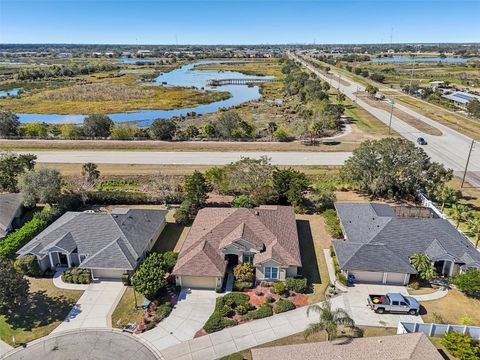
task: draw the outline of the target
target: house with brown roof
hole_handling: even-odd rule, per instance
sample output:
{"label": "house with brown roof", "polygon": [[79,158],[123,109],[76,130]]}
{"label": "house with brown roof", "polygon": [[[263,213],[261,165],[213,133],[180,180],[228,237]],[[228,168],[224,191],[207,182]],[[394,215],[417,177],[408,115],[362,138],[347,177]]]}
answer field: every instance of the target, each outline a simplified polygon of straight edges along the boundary
{"label": "house with brown roof", "polygon": [[292,207],[286,206],[261,206],[253,209],[239,208],[205,208],[199,211],[182,247],[173,273],[176,277],[176,284],[183,287],[212,289],[222,286],[227,270],[240,263],[249,262],[256,268],[256,280],[280,281],[297,275],[297,270],[301,265],[299,242],[294,211]]}
{"label": "house with brown roof", "polygon": [[365,360],[442,360],[443,358],[435,347],[423,333],[411,333],[406,334],[376,337],[370,337],[350,339],[340,339],[330,342],[319,342],[282,346],[278,346],[255,349],[251,350],[253,360],[265,360],[278,359],[301,360],[334,359]]}

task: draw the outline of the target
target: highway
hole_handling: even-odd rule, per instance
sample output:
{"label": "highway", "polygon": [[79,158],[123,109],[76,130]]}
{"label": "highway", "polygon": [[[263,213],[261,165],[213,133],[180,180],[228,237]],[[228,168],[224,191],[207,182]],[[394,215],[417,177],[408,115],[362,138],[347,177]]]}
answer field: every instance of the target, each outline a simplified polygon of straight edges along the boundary
{"label": "highway", "polygon": [[99,164],[154,164],[177,165],[223,165],[240,160],[243,157],[258,158],[265,155],[271,159],[273,165],[325,165],[329,166],[342,165],[347,158],[351,156],[351,152],[280,152],[274,151],[268,152],[175,152],[153,151],[79,151],[71,150],[39,151],[33,150],[31,151],[17,151],[17,153],[24,154],[28,153],[37,155],[37,162],[42,163],[80,163],[93,162]]}
{"label": "highway", "polygon": [[[393,115],[391,125],[394,130],[407,139],[416,143],[416,139],[421,136],[427,140],[428,145],[422,147],[431,158],[432,160],[443,164],[448,168],[453,169],[456,175],[462,176],[464,171],[472,139],[448,127],[418,113],[407,107],[395,103],[395,107],[428,124],[438,129],[442,132],[442,136],[436,136],[425,134],[401,120],[397,117]],[[327,77],[319,70],[299,56],[292,53],[288,53],[289,57],[294,59],[300,63],[323,80],[328,82],[333,87],[337,88],[353,101],[356,99],[355,92],[366,90],[363,86],[348,78],[342,77],[341,79],[350,85],[346,86],[341,83],[336,79],[331,79]],[[480,144],[476,144],[472,152],[470,160],[466,179],[471,184],[480,188]],[[357,104],[384,123],[388,125],[390,121],[390,111],[379,109],[366,103],[358,98],[356,101]]]}

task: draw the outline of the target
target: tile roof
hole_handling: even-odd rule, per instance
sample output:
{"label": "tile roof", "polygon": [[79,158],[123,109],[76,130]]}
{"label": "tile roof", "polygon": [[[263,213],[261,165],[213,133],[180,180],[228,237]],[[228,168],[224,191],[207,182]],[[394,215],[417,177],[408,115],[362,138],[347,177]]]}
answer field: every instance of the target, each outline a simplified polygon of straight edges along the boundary
{"label": "tile roof", "polygon": [[442,360],[443,358],[438,351],[423,333],[412,333],[406,334],[376,337],[370,337],[350,339],[339,339],[332,341],[309,343],[294,345],[268,347],[251,350],[252,360],[268,360],[277,359],[300,360],[315,360],[320,359],[341,360],[345,359],[352,360],[427,360]]}
{"label": "tile roof", "polygon": [[86,259],[80,264],[81,267],[92,268],[100,268],[133,270],[136,266],[138,259],[146,249],[152,237],[164,220],[167,213],[167,210],[126,209],[119,210],[114,209],[111,214],[101,213],[67,212],[18,251],[18,255],[32,254],[42,257],[47,254],[49,249],[54,248],[70,252],[76,249],[79,254],[86,255]]}
{"label": "tile roof", "polygon": [[250,248],[254,248],[260,252],[254,255],[254,266],[272,259],[284,266],[301,266],[300,252],[294,210],[289,206],[262,206],[253,209],[237,208],[205,208],[199,211],[181,249],[177,263],[173,271],[174,275],[220,276],[224,275],[227,263],[223,251],[226,246],[233,245],[241,248],[248,244]]}
{"label": "tile roof", "polygon": [[345,233],[346,241],[337,240],[333,243],[341,269],[349,270],[376,271],[408,273],[416,273],[409,261],[410,256],[416,253],[425,253],[432,261],[443,260],[452,260],[458,263],[468,263],[470,267],[480,267],[480,254],[469,241],[446,220],[438,218],[421,218],[397,216],[393,208],[386,204],[362,203],[336,203],[335,207]]}
{"label": "tile roof", "polygon": [[16,193],[0,193],[0,238],[4,237],[7,233],[6,229],[7,230],[10,226],[15,217],[18,210],[22,207],[23,199],[21,195]]}

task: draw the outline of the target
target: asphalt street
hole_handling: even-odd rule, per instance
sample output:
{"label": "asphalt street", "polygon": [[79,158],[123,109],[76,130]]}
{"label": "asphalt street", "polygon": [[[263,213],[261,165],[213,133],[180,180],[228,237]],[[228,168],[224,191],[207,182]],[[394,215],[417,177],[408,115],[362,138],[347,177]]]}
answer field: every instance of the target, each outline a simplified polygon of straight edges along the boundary
{"label": "asphalt street", "polygon": [[56,151],[18,151],[18,153],[32,153],[37,155],[37,162],[42,163],[81,163],[92,162],[100,164],[139,164],[194,165],[224,165],[239,160],[243,157],[258,158],[265,155],[271,159],[272,164],[277,165],[343,165],[344,161],[352,154],[348,152],[240,152],[170,152],[148,151],[75,151],[54,150]]}
{"label": "asphalt street", "polygon": [[[394,116],[392,118],[391,127],[397,132],[407,139],[416,143],[417,137],[423,137],[427,140],[428,145],[422,147],[432,159],[434,161],[442,163],[448,168],[453,169],[456,175],[462,176],[464,171],[472,139],[465,135],[416,112],[409,108],[395,103],[395,107],[428,124],[440,130],[443,135],[437,136],[425,134]],[[298,56],[291,53],[289,55],[297,60],[323,80],[329,82],[331,86],[337,88],[352,100],[356,100],[355,92],[366,90],[363,86],[343,77],[342,80],[350,84],[344,85],[336,79],[331,79],[327,77],[320,71]],[[476,144],[472,152],[470,160],[466,179],[474,186],[480,187],[480,144]],[[357,99],[357,104],[384,123],[388,125],[390,121],[390,111],[379,109],[366,103],[360,99]]]}

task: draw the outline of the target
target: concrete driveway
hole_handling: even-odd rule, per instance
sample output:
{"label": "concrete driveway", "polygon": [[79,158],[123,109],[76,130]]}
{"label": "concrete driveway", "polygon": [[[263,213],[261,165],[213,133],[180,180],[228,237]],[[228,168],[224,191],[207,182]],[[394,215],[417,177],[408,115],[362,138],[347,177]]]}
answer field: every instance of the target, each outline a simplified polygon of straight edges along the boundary
{"label": "concrete driveway", "polygon": [[339,307],[345,309],[355,321],[356,325],[372,326],[397,327],[399,321],[412,322],[418,322],[423,323],[421,316],[414,316],[406,314],[378,314],[371,310],[367,303],[368,294],[400,293],[404,295],[408,295],[406,287],[402,286],[383,285],[363,284],[357,284],[353,287],[349,287],[347,292],[337,297],[333,298],[331,302],[334,307]]}
{"label": "concrete driveway", "polygon": [[111,327],[111,315],[126,288],[121,281],[101,281],[99,282],[91,283],[87,288],[76,304],[69,313],[66,318],[52,333],[56,333],[61,331],[85,328],[102,328]]}
{"label": "concrete driveway", "polygon": [[170,315],[160,323],[155,328],[140,335],[140,336],[154,345],[157,349],[162,350],[185,341],[193,339],[196,332],[200,330],[214,310],[216,298],[225,294],[218,294],[211,290],[192,289],[182,288],[178,301]]}

